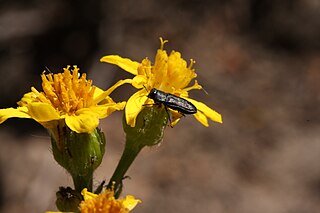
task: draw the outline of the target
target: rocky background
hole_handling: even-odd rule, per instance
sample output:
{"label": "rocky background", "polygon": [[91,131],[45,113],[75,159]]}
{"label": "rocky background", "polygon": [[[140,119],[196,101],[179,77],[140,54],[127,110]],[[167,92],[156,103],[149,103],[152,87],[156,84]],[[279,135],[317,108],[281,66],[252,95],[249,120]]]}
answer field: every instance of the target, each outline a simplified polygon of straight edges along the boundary
{"label": "rocky background", "polygon": [[[40,75],[46,67],[53,72],[58,72],[67,65],[76,64],[94,80],[94,84],[105,89],[120,79],[131,76],[116,67],[99,62],[100,57],[109,54],[117,54],[140,61],[147,56],[153,60],[161,36],[169,41],[165,49],[180,51],[185,59],[195,59],[199,82],[203,85],[208,95],[201,91],[192,91],[191,96],[206,103],[223,115],[223,126],[212,122],[206,129],[191,116],[187,116],[174,128],[167,128],[165,138],[161,146],[144,150],[128,172],[131,179],[125,179],[124,195],[131,194],[144,201],[133,211],[143,213],[182,212],[215,213],[317,213],[320,208],[320,44],[320,2],[315,0],[231,0],[227,1],[217,0],[204,1],[162,0],[97,1],[1,0],[0,5],[0,108],[16,106],[16,102],[34,85],[40,89]],[[42,126],[30,120],[11,119],[0,126],[0,212],[42,212],[55,209],[55,193],[59,186],[71,185],[71,180],[63,169],[56,164],[51,154],[49,138]],[[103,164],[96,173],[95,184],[110,177],[121,154],[125,138],[121,125],[122,111],[102,121],[101,126],[107,136],[107,151]],[[125,100],[134,90],[128,86],[118,90],[111,96],[116,100]]]}

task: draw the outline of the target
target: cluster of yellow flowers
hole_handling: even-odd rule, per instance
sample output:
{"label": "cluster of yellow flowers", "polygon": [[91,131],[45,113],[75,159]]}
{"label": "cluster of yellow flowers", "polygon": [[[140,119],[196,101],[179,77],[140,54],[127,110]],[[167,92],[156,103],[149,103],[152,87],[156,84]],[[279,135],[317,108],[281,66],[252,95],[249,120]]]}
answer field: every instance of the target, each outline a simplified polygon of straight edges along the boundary
{"label": "cluster of yellow flowers", "polygon": [[[51,136],[57,141],[61,141],[61,127],[66,127],[76,133],[91,133],[99,126],[99,120],[108,116],[113,112],[119,110],[125,110],[125,116],[126,124],[132,128],[136,126],[137,118],[144,108],[157,103],[157,100],[153,100],[149,95],[150,91],[155,88],[156,90],[191,104],[196,108],[196,112],[192,113],[197,120],[206,127],[209,126],[208,119],[222,124],[222,118],[220,114],[203,103],[190,98],[188,92],[194,89],[202,89],[202,86],[195,80],[193,85],[190,86],[191,81],[195,79],[197,75],[193,66],[194,62],[192,59],[189,64],[182,58],[179,52],[173,51],[168,55],[164,48],[164,46],[167,41],[160,38],[161,44],[156,54],[154,64],[147,58],[143,59],[141,63],[133,61],[127,58],[123,58],[117,55],[109,55],[101,58],[101,62],[104,62],[116,65],[133,75],[133,78],[121,80],[108,89],[103,90],[93,85],[91,80],[87,80],[85,72],[80,75],[78,66],[64,68],[62,73],[54,74],[45,72],[41,75],[42,81],[42,91],[32,87],[30,92],[26,93],[18,103],[18,108],[12,108],[0,109],[0,124],[9,118],[26,118],[33,119],[49,130]],[[83,200],[78,207],[82,213],[101,213],[128,212],[136,206],[140,201],[129,195],[124,199],[115,199],[114,192],[108,189],[99,194],[89,193],[85,187],[82,191]],[[126,101],[115,103],[110,95],[113,91],[123,84],[130,84],[138,90]],[[176,125],[183,115],[180,111],[170,107],[165,108],[170,111],[170,116],[171,126]]]}
{"label": "cluster of yellow flowers", "polygon": [[[101,58],[101,62],[105,62],[117,65],[126,71],[134,75],[133,79],[127,79],[119,81],[109,89],[105,91],[93,85],[91,80],[86,80],[86,75],[84,72],[79,78],[79,68],[74,66],[71,74],[70,67],[65,68],[63,73],[42,75],[42,84],[43,92],[38,92],[33,86],[30,92],[25,94],[23,98],[18,103],[19,107],[15,109],[11,108],[0,110],[0,123],[4,122],[6,119],[14,117],[23,118],[31,118],[48,128],[54,127],[59,120],[64,120],[69,128],[74,131],[79,133],[92,131],[99,125],[99,119],[106,117],[116,110],[121,110],[125,108],[125,112],[127,123],[134,128],[136,118],[139,113],[146,104],[153,101],[147,97],[149,91],[153,88],[169,93],[188,100],[196,106],[197,111],[194,115],[197,120],[204,125],[208,126],[207,117],[216,122],[222,123],[222,119],[221,115],[204,104],[188,97],[188,90],[203,88],[196,82],[193,86],[187,87],[190,83],[197,75],[192,67],[194,60],[188,66],[186,61],[182,58],[180,52],[172,51],[169,56],[163,48],[166,41],[161,40],[161,46],[156,55],[154,65],[147,57],[140,63],[115,55],[109,55]],[[109,96],[113,90],[125,83],[129,83],[139,90],[130,97],[127,102],[115,103]],[[174,124],[181,117],[181,113],[171,110]]]}

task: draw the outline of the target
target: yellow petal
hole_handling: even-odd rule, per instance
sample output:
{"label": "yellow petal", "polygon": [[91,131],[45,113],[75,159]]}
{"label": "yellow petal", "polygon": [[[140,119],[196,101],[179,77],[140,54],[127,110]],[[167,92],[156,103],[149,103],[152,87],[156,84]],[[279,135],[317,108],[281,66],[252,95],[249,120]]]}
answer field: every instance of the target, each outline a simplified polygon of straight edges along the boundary
{"label": "yellow petal", "polygon": [[108,116],[113,112],[119,110],[123,110],[125,106],[126,102],[121,102],[119,103],[110,103],[102,105],[94,106],[95,107],[90,107],[90,110],[96,113],[100,119]]}
{"label": "yellow petal", "polygon": [[133,83],[132,81],[132,86],[133,86],[138,89],[142,88],[143,87],[147,84],[147,80],[148,81],[146,76],[142,75],[138,75],[136,76],[132,79]]}
{"label": "yellow petal", "polygon": [[202,89],[202,86],[198,84],[198,82],[196,79],[194,85],[191,86],[183,89],[183,90],[188,92],[189,91],[195,89]]}
{"label": "yellow petal", "polygon": [[[102,93],[101,94],[99,90],[98,90],[97,94],[93,94],[97,97],[94,98],[94,102],[93,105],[97,104],[107,98],[107,96],[108,96],[118,87],[126,83],[132,84],[130,83],[132,83],[132,79],[126,79],[124,80],[120,80],[112,86],[107,90]],[[100,94],[98,94],[99,92]]]}
{"label": "yellow petal", "polygon": [[179,121],[180,119],[183,115],[180,113],[174,110],[170,110],[172,117],[171,115],[172,122],[171,120],[171,125],[172,127],[176,125]]}
{"label": "yellow petal", "polygon": [[97,87],[95,87],[93,98],[95,99],[100,95],[104,93],[105,91]]}
{"label": "yellow petal", "polygon": [[31,117],[35,120],[39,122],[46,122],[61,119],[60,115],[59,114],[53,107],[53,106],[47,103],[37,102],[33,102],[28,105],[28,112]]}
{"label": "yellow petal", "polygon": [[[114,103],[114,102],[110,96],[106,96],[103,94],[105,91],[97,87],[95,87],[93,98],[93,102],[95,103],[91,103],[90,105],[104,104],[109,103]],[[98,99],[98,98],[100,95],[104,97],[105,97],[105,99],[102,100],[97,103],[96,102]]]}
{"label": "yellow petal", "polygon": [[141,201],[134,198],[135,197],[131,195],[127,195],[125,199],[123,200],[122,204],[124,205],[126,209],[130,211],[131,210],[139,203],[141,203]]}
{"label": "yellow petal", "polygon": [[76,115],[66,116],[65,121],[68,127],[72,130],[78,133],[89,133],[93,131],[98,125],[99,124],[99,120],[97,114],[88,109],[83,108],[83,109],[78,110]]}
{"label": "yellow petal", "polygon": [[136,121],[136,119],[137,115],[139,114],[143,107],[143,106],[148,98],[147,97],[147,93],[145,89],[142,89],[132,95],[127,102],[125,110],[125,113],[127,124],[134,128]]}
{"label": "yellow petal", "polygon": [[7,120],[9,118],[31,118],[30,115],[27,114],[27,108],[25,107],[19,107],[16,109],[14,108],[0,109],[0,124]]}
{"label": "yellow petal", "polygon": [[24,94],[24,95],[20,101],[18,103],[19,106],[26,106],[30,103],[34,101],[35,97],[35,94],[32,92],[31,92]]}
{"label": "yellow petal", "polygon": [[151,73],[152,69],[152,65],[151,61],[147,58],[145,58],[145,60],[144,58],[138,68],[137,75],[141,75],[150,76],[152,72]]}
{"label": "yellow petal", "polygon": [[155,60],[154,65],[152,71],[152,76],[147,76],[153,78],[149,81],[152,81],[154,85],[160,89],[160,90],[165,91],[167,90],[167,85],[171,85],[171,78],[170,80],[167,74],[168,69],[168,65],[167,60],[168,62],[168,56],[166,52],[166,51],[158,49]]}
{"label": "yellow petal", "polygon": [[73,212],[62,212],[58,211],[60,212],[52,211],[47,211],[44,213],[75,213]]}
{"label": "yellow petal", "polygon": [[139,74],[137,72],[138,67],[140,64],[140,63],[133,61],[127,58],[123,58],[117,55],[109,55],[101,58],[100,61],[103,62],[110,63],[118,66],[128,72],[134,75],[135,75]]}
{"label": "yellow petal", "polygon": [[[203,103],[201,102],[199,102],[189,98],[184,98],[189,101],[193,104],[194,104],[198,111],[202,112],[205,116],[216,122],[221,123],[222,123],[222,116],[217,112],[213,110]],[[199,116],[201,115],[196,115]]]}
{"label": "yellow petal", "polygon": [[209,126],[207,117],[201,112],[198,110],[197,113],[194,114],[194,117],[202,124],[207,127]]}

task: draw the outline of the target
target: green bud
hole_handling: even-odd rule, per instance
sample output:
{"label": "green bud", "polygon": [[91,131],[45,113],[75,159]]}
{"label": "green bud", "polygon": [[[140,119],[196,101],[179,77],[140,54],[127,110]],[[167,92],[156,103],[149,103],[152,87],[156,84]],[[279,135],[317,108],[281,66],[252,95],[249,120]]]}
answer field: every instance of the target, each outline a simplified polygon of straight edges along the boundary
{"label": "green bud", "polygon": [[160,143],[163,139],[164,134],[164,130],[167,125],[168,121],[168,113],[163,106],[155,105],[151,107],[146,107],[141,111],[137,117],[135,127],[130,127],[126,122],[124,118],[123,123],[123,127],[126,134],[127,143],[135,143],[131,145],[144,147],[145,146],[152,146]]}
{"label": "green bud", "polygon": [[81,192],[82,188],[86,188],[90,191],[92,191],[93,172],[100,164],[102,160],[105,150],[105,138],[103,133],[97,128],[91,133],[77,133],[71,130],[66,126],[63,128],[61,128],[58,142],[55,138],[57,137],[51,137],[52,149],[55,160],[70,173],[73,179],[76,191]]}

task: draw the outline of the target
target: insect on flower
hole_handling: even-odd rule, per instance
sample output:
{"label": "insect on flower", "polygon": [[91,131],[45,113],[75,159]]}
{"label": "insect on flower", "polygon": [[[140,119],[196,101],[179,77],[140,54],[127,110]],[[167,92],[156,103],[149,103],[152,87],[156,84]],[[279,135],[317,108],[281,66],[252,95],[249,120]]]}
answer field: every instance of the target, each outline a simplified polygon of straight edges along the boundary
{"label": "insect on flower", "polygon": [[151,99],[156,103],[154,104],[163,104],[164,106],[177,111],[182,114],[193,114],[197,112],[197,108],[190,102],[182,98],[169,93],[166,93],[157,89],[153,88],[150,92],[147,97]]}
{"label": "insect on flower", "polygon": [[[151,99],[158,104],[160,104],[172,110],[172,125],[175,125],[180,119],[182,114],[191,114],[202,124],[207,127],[209,126],[208,119],[222,124],[222,116],[217,112],[212,109],[205,104],[189,97],[189,91],[195,89],[202,89],[202,87],[195,79],[193,85],[190,85],[191,81],[197,77],[195,70],[192,66],[196,62],[191,59],[189,64],[181,57],[181,53],[173,50],[169,55],[164,48],[164,44],[168,41],[160,38],[161,45],[157,51],[153,64],[147,57],[140,62],[133,61],[127,58],[123,58],[117,55],[112,55],[104,56],[100,61],[116,65],[135,76],[131,79],[128,79],[134,87],[139,90],[131,96],[126,103],[125,114],[127,124],[133,127],[135,126],[137,117],[145,105],[148,105],[148,100]],[[148,92],[153,88],[157,88],[151,92]]]}

